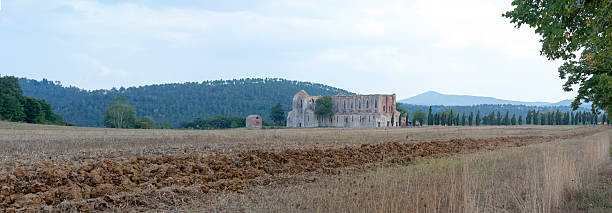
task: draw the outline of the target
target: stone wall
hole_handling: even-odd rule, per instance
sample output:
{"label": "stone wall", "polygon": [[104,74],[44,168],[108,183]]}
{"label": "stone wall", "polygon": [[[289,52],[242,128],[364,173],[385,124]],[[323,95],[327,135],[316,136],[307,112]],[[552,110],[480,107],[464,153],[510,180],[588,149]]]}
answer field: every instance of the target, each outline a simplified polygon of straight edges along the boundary
{"label": "stone wall", "polygon": [[324,126],[333,127],[348,127],[352,128],[373,127],[399,126],[400,122],[399,117],[399,113],[396,109],[395,103],[396,99],[395,95],[383,95],[379,94],[373,95],[343,95],[331,96],[332,98],[334,116],[325,118],[317,117],[314,112],[316,111],[316,100],[321,96],[310,96],[303,90],[294,95],[293,102],[293,110],[288,113],[287,122],[287,127],[320,127]]}
{"label": "stone wall", "polygon": [[262,128],[262,124],[263,120],[261,116],[257,115],[250,115],[246,117],[245,123],[247,128]]}

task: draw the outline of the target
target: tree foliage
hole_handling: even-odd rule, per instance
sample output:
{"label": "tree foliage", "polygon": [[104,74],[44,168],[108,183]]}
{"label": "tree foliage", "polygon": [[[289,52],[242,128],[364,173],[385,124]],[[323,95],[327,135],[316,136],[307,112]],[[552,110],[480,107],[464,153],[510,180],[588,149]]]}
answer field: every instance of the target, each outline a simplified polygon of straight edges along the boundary
{"label": "tree foliage", "polygon": [[270,117],[271,119],[274,123],[274,125],[281,126],[285,126],[286,119],[285,114],[283,110],[283,108],[280,102],[279,101],[276,105],[271,108]]}
{"label": "tree foliage", "polygon": [[20,86],[16,77],[9,76],[0,77],[0,119],[3,119],[15,122],[24,122],[42,124],[69,125],[60,115],[53,113],[51,106],[44,100],[26,96],[24,96]]}
{"label": "tree foliage", "polygon": [[524,25],[534,28],[536,33],[541,36],[542,47],[540,53],[550,60],[562,59],[565,63],[558,69],[560,78],[567,80],[562,88],[566,91],[572,91],[574,86],[578,86],[578,94],[572,104],[574,110],[578,109],[581,102],[592,102],[592,113],[597,115],[598,109],[609,110],[612,106],[612,1],[608,0],[513,0],[514,9],[503,14],[518,28]]}
{"label": "tree foliage", "polygon": [[424,123],[427,119],[427,114],[419,109],[418,110],[412,113],[413,124],[414,123],[415,125],[417,121],[422,125],[426,124]]}
{"label": "tree foliage", "polygon": [[105,115],[104,120],[105,127],[112,128],[135,128],[137,119],[136,116],[136,112],[131,105],[130,106],[126,98],[117,97],[105,110],[104,115]]}
{"label": "tree foliage", "polygon": [[132,106],[131,106],[126,98],[118,97],[106,108],[104,114],[105,114],[104,121],[105,127],[112,128],[126,128],[149,129],[157,128],[155,120],[151,117],[147,116],[140,118],[136,118],[136,112]]}
{"label": "tree foliage", "polygon": [[408,113],[406,109],[399,103],[396,103],[396,109],[399,113],[400,111],[400,118],[404,117],[408,117]]}
{"label": "tree foliage", "polygon": [[142,129],[152,129],[157,128],[156,122],[155,121],[152,117],[148,116],[144,116],[146,117],[138,118],[135,124],[135,128]]}
{"label": "tree foliage", "polygon": [[189,122],[185,122],[181,124],[181,128],[192,129],[218,129],[237,128],[246,126],[245,117],[237,116],[215,116],[217,117],[205,118],[198,118],[193,121]]}
{"label": "tree foliage", "polygon": [[315,114],[320,117],[329,118],[330,118],[334,115],[333,108],[333,104],[331,96],[322,96],[324,97],[318,98],[315,102]]}

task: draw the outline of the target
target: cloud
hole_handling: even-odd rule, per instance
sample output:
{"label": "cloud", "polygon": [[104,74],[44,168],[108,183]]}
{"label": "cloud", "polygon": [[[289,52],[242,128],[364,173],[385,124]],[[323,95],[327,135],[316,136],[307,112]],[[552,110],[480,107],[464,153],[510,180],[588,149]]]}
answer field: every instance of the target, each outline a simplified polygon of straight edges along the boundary
{"label": "cloud", "polygon": [[[91,0],[74,0],[61,3],[62,7],[69,7],[76,12],[65,14],[58,24],[66,31],[81,34],[85,36],[98,36],[110,40],[127,39],[138,45],[140,39],[169,42],[171,46],[182,45],[205,44],[248,45],[254,43],[263,43],[288,46],[299,45],[294,42],[307,42],[312,44],[331,45],[326,41],[337,41],[339,45],[385,44],[426,38],[434,41],[431,45],[439,48],[452,49],[462,49],[477,45],[488,48],[497,48],[513,56],[523,56],[538,47],[537,37],[530,32],[521,33],[513,28],[501,15],[508,7],[482,0],[442,1],[364,1],[358,0],[343,4],[329,4],[320,1],[288,2],[264,1],[262,10],[220,11],[198,8],[188,9],[166,8],[153,8],[146,5],[129,3],[104,4]],[[297,10],[296,14],[286,14],[285,10]],[[275,2],[282,6],[272,6]]]}
{"label": "cloud", "polygon": [[75,56],[75,62],[76,60],[79,67],[79,69],[87,73],[93,74],[95,76],[105,78],[114,78],[116,79],[130,77],[129,72],[123,69],[119,68],[112,68],[96,59],[88,56]]}
{"label": "cloud", "polygon": [[[321,0],[299,1],[272,0],[254,1],[206,1],[192,2],[67,0],[45,1],[24,0],[12,1],[17,12],[0,13],[0,24],[7,33],[0,34],[0,44],[9,40],[14,41],[14,48],[27,44],[34,51],[39,50],[49,57],[63,63],[75,63],[60,67],[55,64],[42,62],[37,66],[29,65],[29,61],[38,59],[24,51],[14,54],[13,70],[48,67],[48,72],[61,73],[53,76],[74,76],[87,71],[102,78],[58,79],[85,88],[105,88],[171,81],[200,81],[218,78],[268,77],[281,77],[326,83],[360,92],[398,93],[399,97],[407,97],[429,89],[450,93],[470,93],[523,100],[546,100],[571,97],[562,92],[556,71],[557,62],[550,62],[538,55],[540,47],[539,38],[529,29],[516,30],[501,14],[511,8],[511,1],[461,0],[434,1],[424,0],[353,0],[325,1]],[[123,80],[114,80],[113,76],[125,76]],[[381,80],[372,81],[372,76],[378,76]],[[396,84],[393,81],[410,83]]]}

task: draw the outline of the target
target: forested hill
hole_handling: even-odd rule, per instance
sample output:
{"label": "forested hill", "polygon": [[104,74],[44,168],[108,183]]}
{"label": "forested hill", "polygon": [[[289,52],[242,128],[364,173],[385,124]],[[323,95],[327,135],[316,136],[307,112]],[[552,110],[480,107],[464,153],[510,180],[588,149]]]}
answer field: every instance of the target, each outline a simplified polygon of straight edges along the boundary
{"label": "forested hill", "polygon": [[353,93],[340,89],[321,84],[280,79],[248,79],[207,81],[199,83],[195,82],[142,86],[107,90],[98,90],[90,91],[72,87],[62,86],[60,82],[54,82],[46,80],[39,81],[22,78],[19,81],[25,95],[44,99],[52,105],[54,111],[63,115],[66,121],[82,126],[103,126],[103,110],[117,97],[127,98],[139,116],[152,116],[159,124],[168,123],[176,128],[181,122],[220,115],[235,116],[245,116],[251,114],[259,114],[268,120],[270,108],[279,101],[288,112],[294,94],[302,89],[312,95],[335,95],[339,93],[349,94]]}

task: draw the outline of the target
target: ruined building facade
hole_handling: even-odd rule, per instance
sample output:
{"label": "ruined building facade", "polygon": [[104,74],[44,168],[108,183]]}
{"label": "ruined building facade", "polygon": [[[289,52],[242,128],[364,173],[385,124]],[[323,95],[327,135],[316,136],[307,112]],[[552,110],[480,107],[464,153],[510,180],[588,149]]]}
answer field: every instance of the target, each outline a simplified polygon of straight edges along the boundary
{"label": "ruined building facade", "polygon": [[373,94],[375,95],[345,95],[341,94],[331,97],[333,105],[332,110],[334,115],[330,117],[320,117],[315,114],[316,108],[315,101],[323,96],[310,96],[303,89],[294,95],[292,106],[292,111],[288,112],[287,123],[287,127],[347,127],[351,128],[374,127],[387,127],[400,125],[400,114],[396,109],[396,98],[395,94],[391,95]]}

